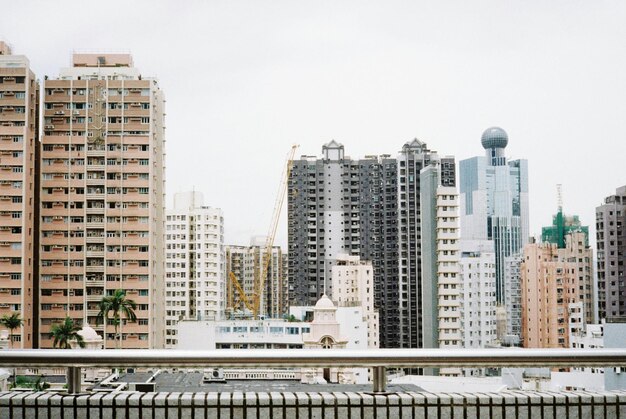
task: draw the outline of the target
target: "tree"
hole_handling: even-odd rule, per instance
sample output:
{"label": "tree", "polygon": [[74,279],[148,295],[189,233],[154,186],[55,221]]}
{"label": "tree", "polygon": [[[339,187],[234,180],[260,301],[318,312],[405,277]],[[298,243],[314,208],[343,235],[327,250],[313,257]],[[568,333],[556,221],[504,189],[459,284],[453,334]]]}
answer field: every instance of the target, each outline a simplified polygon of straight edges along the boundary
{"label": "tree", "polygon": [[108,322],[110,314],[112,311],[113,319],[113,324],[115,328],[116,343],[116,347],[120,349],[122,337],[120,329],[121,317],[125,317],[129,322],[136,322],[136,316],[135,311],[137,307],[136,301],[126,298],[126,291],[118,289],[111,295],[103,298],[100,303],[100,311],[98,315],[98,319],[104,319],[105,327]]}
{"label": "tree", "polygon": [[0,320],[0,324],[9,330],[9,334],[10,346],[12,349],[13,343],[13,330],[21,327],[24,321],[20,317],[19,313],[16,312],[10,315],[4,315]]}
{"label": "tree", "polygon": [[74,322],[74,320],[66,316],[65,320],[61,323],[53,325],[51,329],[51,334],[54,339],[53,342],[53,347],[63,349],[71,349],[70,342],[75,340],[81,348],[85,348],[85,343],[83,337],[77,333],[81,330],[81,326]]}

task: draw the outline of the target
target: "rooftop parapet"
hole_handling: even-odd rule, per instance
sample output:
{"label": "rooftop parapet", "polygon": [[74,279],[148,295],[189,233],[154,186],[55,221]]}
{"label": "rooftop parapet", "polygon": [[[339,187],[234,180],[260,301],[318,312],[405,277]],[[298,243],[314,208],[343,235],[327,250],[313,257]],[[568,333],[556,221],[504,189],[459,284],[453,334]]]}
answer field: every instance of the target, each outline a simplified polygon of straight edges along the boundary
{"label": "rooftop parapet", "polygon": [[134,65],[132,55],[127,53],[74,53],[72,56],[72,67],[133,67]]}

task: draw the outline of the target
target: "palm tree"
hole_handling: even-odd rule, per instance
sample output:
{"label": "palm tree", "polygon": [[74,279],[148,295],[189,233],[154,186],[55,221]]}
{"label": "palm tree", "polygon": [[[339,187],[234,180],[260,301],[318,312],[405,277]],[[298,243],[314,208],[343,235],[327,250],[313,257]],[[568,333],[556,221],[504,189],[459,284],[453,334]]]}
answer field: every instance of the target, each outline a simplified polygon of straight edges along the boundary
{"label": "palm tree", "polygon": [[21,327],[24,321],[20,318],[20,314],[16,312],[10,315],[4,315],[0,320],[0,324],[9,330],[10,347],[12,348],[13,344],[13,330]]}
{"label": "palm tree", "polygon": [[65,320],[61,323],[53,325],[51,330],[51,334],[54,339],[53,342],[53,347],[63,349],[71,349],[70,342],[75,340],[82,349],[86,346],[82,336],[77,333],[81,330],[81,326],[74,322],[74,320],[66,316]]}
{"label": "palm tree", "polygon": [[137,307],[136,301],[126,298],[126,291],[118,289],[111,295],[103,298],[100,303],[100,311],[98,315],[99,319],[104,319],[106,328],[109,318],[109,313],[112,312],[113,316],[113,323],[115,327],[116,345],[118,349],[121,345],[121,333],[119,329],[121,317],[125,317],[129,322],[136,322],[136,316],[135,311]]}

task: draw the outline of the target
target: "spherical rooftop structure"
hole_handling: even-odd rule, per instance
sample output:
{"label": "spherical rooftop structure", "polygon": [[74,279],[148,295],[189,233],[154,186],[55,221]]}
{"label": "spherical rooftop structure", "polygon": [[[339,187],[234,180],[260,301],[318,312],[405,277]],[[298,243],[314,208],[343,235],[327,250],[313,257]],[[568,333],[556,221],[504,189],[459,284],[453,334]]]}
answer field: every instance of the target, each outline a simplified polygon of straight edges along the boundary
{"label": "spherical rooftop structure", "polygon": [[482,146],[486,149],[499,148],[505,148],[508,143],[508,135],[502,128],[498,127],[491,127],[483,132],[481,139]]}
{"label": "spherical rooftop structure", "polygon": [[88,325],[85,325],[81,330],[77,332],[78,334],[82,336],[85,341],[93,341],[102,340],[102,337],[99,335],[97,333],[93,328]]}
{"label": "spherical rooftop structure", "polygon": [[315,309],[335,309],[335,307],[333,303],[330,299],[329,297],[324,294],[317,302],[315,306]]}

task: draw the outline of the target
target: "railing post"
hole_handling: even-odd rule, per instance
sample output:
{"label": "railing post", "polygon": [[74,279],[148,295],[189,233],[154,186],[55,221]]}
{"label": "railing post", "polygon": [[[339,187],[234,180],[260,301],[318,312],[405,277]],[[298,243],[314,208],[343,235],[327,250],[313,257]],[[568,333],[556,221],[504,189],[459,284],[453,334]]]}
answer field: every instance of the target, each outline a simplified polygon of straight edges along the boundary
{"label": "railing post", "polygon": [[66,377],[67,391],[70,395],[71,394],[81,393],[81,368],[73,366],[74,367],[67,367]]}
{"label": "railing post", "polygon": [[377,366],[372,368],[373,378],[373,393],[382,393],[386,391],[386,366]]}

